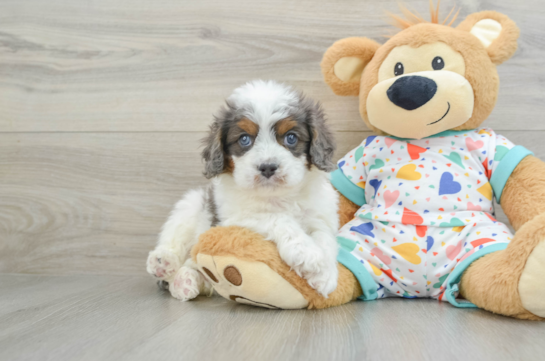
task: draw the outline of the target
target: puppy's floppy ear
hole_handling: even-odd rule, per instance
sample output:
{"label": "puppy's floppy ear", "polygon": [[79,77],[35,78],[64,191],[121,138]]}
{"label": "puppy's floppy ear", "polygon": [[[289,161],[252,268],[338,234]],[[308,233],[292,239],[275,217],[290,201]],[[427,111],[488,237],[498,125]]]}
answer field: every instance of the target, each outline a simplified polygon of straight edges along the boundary
{"label": "puppy's floppy ear", "polygon": [[310,139],[309,151],[310,163],[314,165],[319,169],[323,171],[333,171],[336,167],[332,160],[336,148],[335,139],[333,134],[326,123],[325,119],[325,115],[320,103],[306,99],[302,99],[303,107],[306,112],[306,121],[309,131]]}
{"label": "puppy's floppy ear", "polygon": [[493,63],[498,65],[507,60],[514,54],[517,48],[517,40],[519,36],[519,29],[513,20],[502,14],[494,11],[484,11],[469,15],[466,19],[457,26],[457,29],[468,32],[475,36],[486,49],[489,56]]}
{"label": "puppy's floppy ear", "polygon": [[359,37],[352,37],[339,40],[332,45],[325,53],[322,60],[321,65],[322,72],[326,83],[331,87],[335,94],[345,96],[351,95],[355,96],[359,94],[361,76],[366,65],[370,62],[380,45],[376,42],[367,38]]}
{"label": "puppy's floppy ear", "polygon": [[219,115],[214,117],[214,122],[210,125],[210,129],[208,135],[202,141],[205,147],[201,155],[205,162],[204,176],[208,179],[212,178],[222,173],[225,168],[225,153],[223,148],[222,125],[224,121],[230,112],[228,109],[222,109]]}

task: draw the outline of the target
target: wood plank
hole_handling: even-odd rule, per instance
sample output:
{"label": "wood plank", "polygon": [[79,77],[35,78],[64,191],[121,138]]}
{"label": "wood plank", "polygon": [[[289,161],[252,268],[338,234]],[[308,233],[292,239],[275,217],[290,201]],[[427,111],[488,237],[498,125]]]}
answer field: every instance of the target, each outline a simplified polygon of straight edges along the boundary
{"label": "wood plank", "polygon": [[511,319],[479,310],[457,309],[445,303],[429,300],[388,299],[370,302],[359,301],[326,310],[273,311],[234,303],[219,297],[200,297],[194,301],[183,303],[158,290],[151,280],[146,277],[0,275],[0,359],[13,361],[24,360],[219,360],[318,360],[435,360],[440,355],[441,360],[459,360],[468,358],[485,361],[520,360],[538,360],[542,358],[545,329],[541,323]]}
{"label": "wood plank", "polygon": [[[199,140],[204,133],[27,133],[0,134],[0,241],[0,272],[63,274],[70,273],[143,274],[146,255],[153,247],[159,230],[173,205],[186,190],[203,185],[202,168],[199,156]],[[503,134],[517,144],[523,144],[534,151],[538,157],[545,159],[545,132],[510,131]],[[370,132],[336,133],[339,146],[336,157],[340,157],[360,143]],[[505,217],[500,214],[499,219],[505,222]]]}
{"label": "wood plank", "polygon": [[[93,133],[27,133],[0,134],[0,239],[0,272],[49,273],[87,273],[142,274],[147,252],[153,248],[159,230],[175,202],[189,189],[201,186],[206,181],[202,175],[199,141],[205,133]],[[338,158],[359,144],[370,132],[338,133],[339,143]]]}
{"label": "wood plank", "polygon": [[[396,1],[347,0],[331,2],[271,0],[266,2],[205,0],[195,1],[98,0],[90,2],[76,2],[69,0],[53,0],[45,2],[39,0],[13,1],[0,2],[0,132],[53,131],[204,131],[216,110],[235,87],[254,78],[274,79],[292,84],[323,103],[335,129],[342,131],[364,131],[365,127],[359,117],[357,99],[336,97],[323,82],[319,67],[322,54],[335,40],[350,36],[366,36],[382,42],[391,30],[383,10],[397,11]],[[542,60],[545,56],[545,42],[541,25],[545,10],[538,0],[519,2],[500,0],[496,1],[463,1],[459,20],[472,12],[487,9],[505,12],[521,26],[520,48],[514,58],[499,68],[502,84],[497,107],[486,124],[498,130],[545,130],[545,123],[538,121],[545,112]],[[406,4],[427,16],[427,1],[405,0]],[[447,13],[454,2],[443,2],[443,15]]]}

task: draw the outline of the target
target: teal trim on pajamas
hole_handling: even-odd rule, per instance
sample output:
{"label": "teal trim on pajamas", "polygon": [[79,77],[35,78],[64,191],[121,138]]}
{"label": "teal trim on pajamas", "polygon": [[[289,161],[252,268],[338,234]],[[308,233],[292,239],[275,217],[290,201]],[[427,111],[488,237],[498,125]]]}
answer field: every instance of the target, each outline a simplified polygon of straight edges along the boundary
{"label": "teal trim on pajamas", "polygon": [[339,168],[331,173],[331,182],[334,187],[342,194],[348,199],[354,203],[359,206],[366,204],[365,194],[365,190],[359,187],[350,181]]}
{"label": "teal trim on pajamas", "polygon": [[507,181],[514,170],[517,166],[525,157],[529,155],[533,155],[533,153],[524,147],[519,145],[514,147],[510,150],[505,155],[500,161],[497,167],[493,173],[491,178],[490,183],[494,192],[497,202],[500,203],[500,199],[504,188]]}
{"label": "teal trim on pajamas", "polygon": [[349,252],[343,248],[339,248],[339,252],[337,258],[338,262],[345,266],[349,270],[354,274],[360,284],[363,291],[363,295],[358,298],[365,301],[375,300],[378,296],[377,293],[378,285],[373,279],[364,266]]}
{"label": "teal trim on pajamas", "polygon": [[458,264],[450,275],[450,276],[447,282],[445,294],[448,301],[453,305],[460,308],[477,308],[477,306],[470,302],[466,301],[458,302],[455,297],[456,297],[455,293],[459,291],[458,285],[462,277],[463,273],[471,264],[471,263],[484,256],[491,253],[505,249],[509,243],[499,243],[501,244],[491,245],[480,250],[472,254],[467,258]]}

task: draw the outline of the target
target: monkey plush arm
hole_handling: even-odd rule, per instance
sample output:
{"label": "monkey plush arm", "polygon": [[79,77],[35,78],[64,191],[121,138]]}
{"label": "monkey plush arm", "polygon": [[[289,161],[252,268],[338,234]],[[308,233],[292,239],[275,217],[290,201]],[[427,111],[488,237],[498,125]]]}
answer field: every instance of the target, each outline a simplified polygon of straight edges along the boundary
{"label": "monkey plush arm", "polygon": [[[355,148],[346,155],[338,162],[339,168],[330,174],[330,179],[333,186],[339,194],[339,205],[338,209],[339,221],[339,227],[343,226],[354,218],[356,211],[366,203],[365,192],[365,170],[361,162],[357,161],[362,157],[367,140],[366,138],[359,146]],[[357,182],[353,182],[353,179],[357,179]],[[344,167],[344,172],[340,169]],[[345,166],[350,165],[349,168]]]}
{"label": "monkey plush arm", "polygon": [[517,166],[507,181],[501,197],[501,204],[504,211],[515,230],[517,230],[523,225],[538,215],[545,213],[545,163],[539,159],[531,155],[524,158]]}
{"label": "monkey plush arm", "polygon": [[339,206],[338,210],[339,220],[339,226],[341,227],[347,223],[354,218],[355,213],[357,212],[360,207],[356,204],[351,201],[347,198],[341,193],[339,191]]}

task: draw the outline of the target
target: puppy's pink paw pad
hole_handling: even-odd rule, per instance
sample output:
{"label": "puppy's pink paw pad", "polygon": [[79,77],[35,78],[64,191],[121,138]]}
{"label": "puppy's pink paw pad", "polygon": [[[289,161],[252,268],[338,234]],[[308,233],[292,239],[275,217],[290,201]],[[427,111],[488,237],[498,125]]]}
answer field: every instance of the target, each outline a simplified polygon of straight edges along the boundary
{"label": "puppy's pink paw pad", "polygon": [[164,277],[166,273],[167,273],[165,269],[161,268],[157,268],[154,275],[159,278]]}
{"label": "puppy's pink paw pad", "polygon": [[163,250],[159,249],[151,252],[150,253],[147,260],[147,272],[151,275],[157,278],[161,279],[165,279],[170,277],[178,271],[181,266],[178,256],[167,250]]}
{"label": "puppy's pink paw pad", "polygon": [[172,296],[178,299],[183,301],[187,301],[196,298],[200,293],[200,288],[204,279],[199,284],[199,277],[202,278],[198,271],[191,269],[186,268],[188,267],[183,267],[176,275],[174,280],[173,285],[169,290]]}

